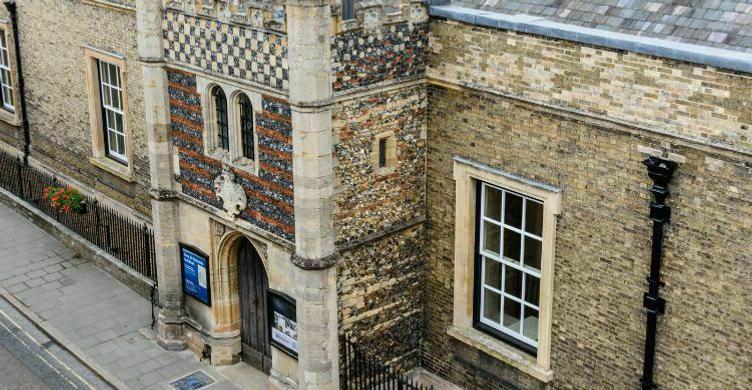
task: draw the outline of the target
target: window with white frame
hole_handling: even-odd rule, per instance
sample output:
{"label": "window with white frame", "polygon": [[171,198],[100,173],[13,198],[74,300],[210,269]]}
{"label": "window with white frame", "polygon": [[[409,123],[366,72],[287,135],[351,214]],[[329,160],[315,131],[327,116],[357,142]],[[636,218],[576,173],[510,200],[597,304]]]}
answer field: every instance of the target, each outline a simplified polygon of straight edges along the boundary
{"label": "window with white frame", "polygon": [[543,238],[543,212],[544,206],[543,201],[479,181],[479,209],[476,217],[478,234],[476,268],[480,272],[475,282],[478,306],[475,315],[478,327],[515,345],[528,352],[535,353],[538,346],[542,250]]}
{"label": "window with white frame", "polygon": [[550,360],[552,328],[553,283],[557,216],[561,209],[562,191],[556,187],[460,156],[454,156],[453,177],[455,182],[454,279],[452,326],[446,331],[452,337],[544,382],[549,382],[554,378]]}
{"label": "window with white frame", "polygon": [[4,108],[10,111],[15,111],[13,92],[11,73],[11,65],[8,44],[7,34],[6,30],[0,30],[0,98],[2,101],[3,108]]}
{"label": "window with white frame", "polygon": [[123,164],[127,164],[126,141],[122,95],[122,84],[119,67],[114,64],[99,60],[97,61],[100,89],[100,99],[105,146],[106,155]]}

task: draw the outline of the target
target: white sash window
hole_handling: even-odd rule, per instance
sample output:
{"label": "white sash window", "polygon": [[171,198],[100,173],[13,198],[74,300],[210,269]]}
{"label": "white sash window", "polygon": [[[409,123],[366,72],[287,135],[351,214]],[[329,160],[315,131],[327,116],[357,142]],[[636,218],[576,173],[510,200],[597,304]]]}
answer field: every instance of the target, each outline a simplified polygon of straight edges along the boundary
{"label": "white sash window", "polygon": [[10,111],[14,111],[15,109],[13,95],[13,91],[11,75],[10,55],[9,54],[7,37],[5,29],[4,31],[0,31],[0,97],[4,108]]}
{"label": "white sash window", "polygon": [[127,164],[126,145],[126,138],[124,124],[124,119],[120,71],[119,66],[99,60],[98,65],[100,88],[100,93],[102,113],[102,122],[104,134],[106,154],[117,161],[122,163]]}

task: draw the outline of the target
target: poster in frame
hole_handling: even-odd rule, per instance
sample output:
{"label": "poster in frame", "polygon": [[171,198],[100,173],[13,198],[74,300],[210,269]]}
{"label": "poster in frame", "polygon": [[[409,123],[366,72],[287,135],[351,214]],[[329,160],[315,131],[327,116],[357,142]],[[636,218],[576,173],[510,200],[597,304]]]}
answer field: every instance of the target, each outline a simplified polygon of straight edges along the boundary
{"label": "poster in frame", "polygon": [[297,329],[296,308],[296,304],[294,299],[285,294],[275,290],[269,289],[267,292],[269,317],[270,323],[269,329],[270,335],[270,341],[272,345],[294,358],[298,359]]}
{"label": "poster in frame", "polygon": [[193,297],[205,304],[211,306],[211,294],[210,273],[208,267],[209,258],[207,254],[192,246],[184,243],[179,243],[180,252],[181,270],[183,290],[185,294]]}

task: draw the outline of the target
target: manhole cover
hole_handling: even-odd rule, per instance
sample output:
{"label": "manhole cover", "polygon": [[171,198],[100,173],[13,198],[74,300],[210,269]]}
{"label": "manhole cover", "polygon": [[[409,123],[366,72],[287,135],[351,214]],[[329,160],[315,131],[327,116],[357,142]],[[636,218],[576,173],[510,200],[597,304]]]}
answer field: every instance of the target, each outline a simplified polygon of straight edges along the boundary
{"label": "manhole cover", "polygon": [[179,390],[194,390],[201,389],[215,383],[215,380],[203,371],[200,370],[170,382],[170,386],[174,389]]}

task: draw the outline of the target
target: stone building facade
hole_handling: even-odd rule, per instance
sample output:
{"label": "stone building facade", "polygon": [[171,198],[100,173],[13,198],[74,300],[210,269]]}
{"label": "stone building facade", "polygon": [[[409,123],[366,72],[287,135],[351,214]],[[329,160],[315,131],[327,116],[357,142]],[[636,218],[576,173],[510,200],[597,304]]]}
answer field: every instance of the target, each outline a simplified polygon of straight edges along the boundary
{"label": "stone building facade", "polygon": [[[243,360],[268,373],[273,388],[332,389],[340,386],[339,337],[345,336],[377,358],[442,388],[639,388],[647,334],[643,301],[651,255],[650,183],[643,161],[651,156],[677,164],[668,201],[674,211],[664,239],[661,295],[668,305],[658,324],[654,381],[666,388],[744,388],[750,384],[749,307],[750,220],[752,45],[745,41],[752,8],[741,1],[690,7],[658,3],[604,6],[584,1],[542,6],[523,1],[473,2],[368,1],[70,0],[17,2],[22,69],[29,122],[30,161],[148,223],[155,229],[158,295],[157,340],[165,349],[189,349],[221,366]],[[0,110],[0,140],[4,149],[22,152],[24,128],[18,110]],[[182,274],[187,254],[204,259],[206,299],[186,293]],[[1,13],[0,28],[8,32],[10,15]],[[18,70],[11,65],[10,83],[17,83]]]}

